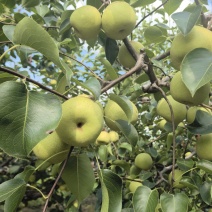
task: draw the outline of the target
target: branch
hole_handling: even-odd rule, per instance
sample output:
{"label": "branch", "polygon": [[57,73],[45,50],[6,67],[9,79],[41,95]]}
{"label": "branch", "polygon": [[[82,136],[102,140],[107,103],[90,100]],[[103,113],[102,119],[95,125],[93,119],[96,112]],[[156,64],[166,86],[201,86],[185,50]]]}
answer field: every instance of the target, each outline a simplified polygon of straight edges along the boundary
{"label": "branch", "polygon": [[123,41],[127,49],[132,56],[135,60],[136,62],[138,59],[138,55],[135,50],[132,46],[129,40],[127,39],[129,38],[125,38],[124,40],[123,38]]}
{"label": "branch", "polygon": [[47,199],[44,206],[43,211],[44,212],[46,212],[48,205],[49,200],[59,180],[68,161],[69,158],[74,148],[74,146],[71,146],[68,154],[67,157],[63,163],[62,167],[52,187],[47,197]]}
{"label": "branch", "polygon": [[[201,20],[203,27],[207,28],[208,25],[207,20],[203,12],[201,12]],[[200,5],[199,0],[195,0],[196,5]]]}
{"label": "branch", "polygon": [[153,58],[151,59],[157,60],[161,60],[169,56],[170,55],[170,51],[168,51],[164,53]]}
{"label": "branch", "polygon": [[155,9],[145,16],[136,24],[135,28],[139,27],[137,26],[139,25],[141,25],[139,24],[149,16],[151,15],[161,7],[166,4],[169,0],[166,0],[165,2],[160,5]]}
{"label": "branch", "polygon": [[16,72],[9,69],[5,67],[0,66],[0,70],[4,72],[6,72],[13,75],[25,80],[34,84],[45,90],[46,90],[64,99],[68,100],[69,98],[63,95],[58,92],[51,89],[45,86],[30,78]]}
{"label": "branch", "polygon": [[145,53],[143,50],[140,55],[139,54],[138,59],[134,67],[129,70],[128,72],[123,75],[122,75],[118,78],[110,82],[109,84],[102,88],[101,93],[103,93],[107,91],[108,89],[112,88],[112,87],[120,82],[130,76],[136,72],[141,69],[146,69],[148,68],[146,64],[144,62]]}

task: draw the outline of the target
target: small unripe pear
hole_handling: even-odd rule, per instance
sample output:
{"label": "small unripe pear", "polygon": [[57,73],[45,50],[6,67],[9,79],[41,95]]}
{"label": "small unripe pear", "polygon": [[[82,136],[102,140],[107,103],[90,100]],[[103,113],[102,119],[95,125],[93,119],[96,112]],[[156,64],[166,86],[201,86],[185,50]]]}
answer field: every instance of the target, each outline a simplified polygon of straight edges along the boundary
{"label": "small unripe pear", "polygon": [[152,167],[153,163],[152,157],[147,153],[141,153],[137,155],[135,159],[135,166],[136,166],[141,169],[145,170],[149,170]]}
{"label": "small unripe pear", "polygon": [[117,142],[119,139],[119,134],[115,131],[110,131],[109,134],[110,138],[110,142]]}

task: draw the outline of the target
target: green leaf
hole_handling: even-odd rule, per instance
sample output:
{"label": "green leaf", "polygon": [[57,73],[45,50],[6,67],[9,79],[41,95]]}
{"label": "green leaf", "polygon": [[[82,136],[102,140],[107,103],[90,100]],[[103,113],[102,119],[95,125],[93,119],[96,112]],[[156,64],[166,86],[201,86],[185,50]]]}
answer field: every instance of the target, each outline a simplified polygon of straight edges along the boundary
{"label": "green leaf", "polygon": [[[164,6],[163,5],[164,9],[168,14],[169,15],[170,15],[175,11],[178,9],[181,4],[183,0],[169,0]],[[163,3],[167,0],[162,0],[162,4]]]}
{"label": "green leaf", "polygon": [[131,0],[130,2],[132,7],[134,7],[134,8],[148,5],[156,1],[157,0],[141,0],[143,1],[139,0]]}
{"label": "green leaf", "polygon": [[11,41],[13,40],[14,30],[15,32],[15,26],[9,25],[4,25],[2,28],[4,33],[7,38]]}
{"label": "green leaf", "polygon": [[16,211],[18,207],[24,196],[26,189],[26,184],[24,184],[14,191],[14,193],[6,199],[4,206],[4,212],[11,212]]}
{"label": "green leaf", "polygon": [[198,89],[209,82],[212,78],[212,52],[206,49],[202,48],[196,48],[187,54],[184,58],[181,65],[181,69],[182,77],[183,81],[189,90],[192,95],[193,96]]}
{"label": "green leaf", "polygon": [[110,94],[109,98],[113,101],[117,103],[122,109],[126,115],[129,121],[130,119],[131,121],[131,118],[133,114],[133,106],[129,99],[127,99],[127,98],[123,96],[119,96],[114,94]]}
{"label": "green leaf", "polygon": [[108,150],[106,145],[101,145],[98,150],[98,155],[101,161],[106,162],[108,158]]}
{"label": "green leaf", "polygon": [[49,9],[47,5],[40,5],[42,4],[39,5],[35,7],[36,9],[37,14],[41,16],[42,17],[44,17],[49,11]]}
{"label": "green leaf", "polygon": [[87,4],[85,5],[90,5],[96,7],[98,9],[101,7],[102,3],[101,1],[97,0],[87,0]]}
{"label": "green leaf", "polygon": [[195,189],[198,190],[198,187],[195,182],[192,178],[187,176],[182,176],[184,177],[180,180],[180,184],[186,185],[184,186],[187,187],[191,189]]}
{"label": "green leaf", "polygon": [[113,64],[117,57],[119,51],[119,47],[117,46],[117,42],[115,40],[108,38],[106,40],[105,50],[105,54],[107,59],[110,63],[111,64]]}
{"label": "green leaf", "polygon": [[181,158],[179,158],[177,159],[177,163],[178,167],[182,170],[185,170],[186,171],[191,169],[194,165],[194,161],[191,159],[186,160]]}
{"label": "green leaf", "polygon": [[60,60],[59,55],[59,51],[56,44],[49,34],[37,23],[31,18],[27,17],[25,17],[16,25],[13,37],[13,41],[15,44],[19,44],[28,46],[38,51],[44,55],[47,58],[53,62],[62,69],[62,70],[71,72],[69,68]]}
{"label": "green leaf", "polygon": [[27,156],[38,142],[47,136],[47,132],[56,128],[60,119],[61,115],[61,106],[60,102],[58,98],[50,94],[43,94],[39,92],[33,91],[28,91],[24,83],[9,81],[0,84],[0,109],[0,148],[8,154],[13,156],[22,158]]}
{"label": "green leaf", "polygon": [[100,174],[99,172],[101,182],[102,190],[102,205],[101,212],[110,212],[121,211],[122,205],[122,181],[120,177],[112,172],[112,171],[105,169],[104,170],[100,170]]}
{"label": "green leaf", "polygon": [[186,36],[191,30],[198,20],[198,19],[200,16],[202,10],[202,6],[198,5],[197,5],[193,11],[192,13],[186,11],[182,12],[180,12],[176,13],[171,16],[173,20],[174,20],[177,25],[177,26],[183,35]]}
{"label": "green leaf", "polygon": [[118,78],[118,74],[117,73],[108,60],[107,60],[103,58],[99,58],[99,60],[104,66],[108,74],[112,81],[113,80]]}
{"label": "green leaf", "polygon": [[191,133],[196,134],[207,134],[212,133],[212,116],[206,112],[199,110],[197,110],[195,119],[193,123],[187,126],[187,128]]}
{"label": "green leaf", "polygon": [[39,5],[41,0],[22,0],[21,5],[22,3],[22,6],[27,8],[32,7]]}
{"label": "green leaf", "polygon": [[99,95],[100,97],[101,91],[101,85],[99,81],[94,77],[90,77],[87,81],[83,82],[83,83],[73,78],[72,77],[72,81],[76,82],[79,85],[86,89],[92,93],[96,101],[97,98],[98,100]]}
{"label": "green leaf", "polygon": [[156,190],[152,190],[149,188],[145,186],[141,186],[137,188],[133,196],[133,203],[134,211],[137,212],[151,212],[155,211],[155,209],[158,203],[159,198],[158,191]]}
{"label": "green leaf", "polygon": [[129,172],[130,170],[130,164],[124,160],[116,160],[111,163],[114,165],[119,166],[123,168],[124,170],[125,168],[125,171]]}
{"label": "green leaf", "polygon": [[182,212],[188,212],[188,208],[189,200],[188,196],[182,193],[178,193],[174,195],[166,193],[163,193],[160,198],[161,207],[163,212]]}
{"label": "green leaf", "polygon": [[117,120],[115,121],[117,126],[121,131],[124,135],[130,144],[131,143],[134,147],[137,144],[138,140],[138,135],[137,131],[133,125],[128,122],[124,120]]}
{"label": "green leaf", "polygon": [[150,26],[146,28],[144,32],[144,36],[148,44],[155,43],[160,43],[165,41],[166,39],[166,34],[167,36],[166,30],[163,29],[159,27],[155,26]]}
{"label": "green leaf", "polygon": [[24,169],[24,171],[20,173],[15,176],[15,179],[18,179],[16,178],[22,179],[26,182],[28,182],[29,179],[32,174],[35,170],[36,169],[32,166],[26,166]]}
{"label": "green leaf", "polygon": [[0,202],[4,201],[5,200],[9,197],[20,188],[24,185],[26,185],[25,181],[21,179],[17,178],[19,179],[12,179],[7,181],[0,184]]}
{"label": "green leaf", "polygon": [[0,72],[0,83],[7,81],[13,80],[17,79],[17,77],[11,74],[3,72]]}
{"label": "green leaf", "polygon": [[92,191],[95,181],[95,177],[93,171],[93,169],[91,165],[90,160],[86,154],[81,154],[79,155],[70,157],[62,175],[62,178],[65,182],[67,186],[70,190],[76,197],[76,199],[80,202],[88,196]]}
{"label": "green leaf", "polygon": [[207,160],[202,160],[204,159],[201,160],[196,162],[196,167],[201,169],[210,174],[212,174],[212,162],[211,162]]}
{"label": "green leaf", "polygon": [[212,183],[210,182],[211,183],[207,182],[204,182],[202,186],[200,188],[200,194],[203,201],[210,206],[212,205],[212,196],[211,192],[212,188]]}

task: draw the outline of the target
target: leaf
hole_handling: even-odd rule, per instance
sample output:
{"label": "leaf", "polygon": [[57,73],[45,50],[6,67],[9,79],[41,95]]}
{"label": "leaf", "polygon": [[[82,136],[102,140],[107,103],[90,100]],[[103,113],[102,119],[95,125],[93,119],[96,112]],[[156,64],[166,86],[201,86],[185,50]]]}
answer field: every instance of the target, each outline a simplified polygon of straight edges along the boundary
{"label": "leaf", "polygon": [[22,6],[27,8],[32,7],[39,5],[40,1],[41,0],[22,0],[21,5],[22,3]]}
{"label": "leaf", "polygon": [[7,81],[13,80],[17,79],[17,77],[11,74],[3,72],[0,72],[0,83]]}
{"label": "leaf", "polygon": [[62,178],[65,182],[67,186],[70,190],[76,197],[76,198],[79,202],[79,203],[89,195],[92,191],[95,181],[95,177],[93,171],[93,169],[91,165],[90,160],[86,154],[81,154],[79,155],[70,157],[62,175]]}
{"label": "leaf", "polygon": [[203,201],[210,206],[212,205],[212,196],[211,192],[212,188],[212,183],[210,182],[211,183],[207,182],[204,182],[202,186],[200,188],[200,194]]}
{"label": "leaf", "polygon": [[119,48],[116,41],[112,39],[108,38],[106,40],[105,50],[105,54],[107,59],[110,63],[111,64],[113,64],[117,57],[119,50]]}
{"label": "leaf", "polygon": [[126,172],[129,172],[130,170],[130,164],[124,160],[114,160],[112,163],[112,164],[123,168],[123,170],[124,168]]}
{"label": "leaf", "polygon": [[212,78],[212,52],[207,49],[201,48],[196,48],[188,53],[184,58],[181,65],[181,69],[182,77],[183,81],[189,90],[192,95],[193,96],[198,89],[209,82]]}
{"label": "leaf", "polygon": [[101,1],[97,0],[87,0],[87,4],[85,5],[90,5],[96,7],[98,9],[101,7],[102,3]]}
{"label": "leaf", "polygon": [[160,43],[165,41],[166,39],[166,34],[167,36],[166,30],[163,29],[159,27],[155,26],[150,26],[146,28],[144,32],[144,36],[146,40],[149,43],[147,44],[156,43]]}
{"label": "leaf", "polygon": [[186,187],[191,188],[189,189],[194,189],[198,190],[198,187],[195,182],[191,177],[185,176],[180,180],[180,184],[182,184]]}
{"label": "leaf", "polygon": [[[164,9],[168,14],[169,15],[170,15],[175,11],[178,9],[181,4],[183,0],[169,0],[164,6],[163,4]],[[166,0],[162,0],[162,3],[165,3]]]}
{"label": "leaf", "polygon": [[13,37],[13,41],[15,44],[19,44],[28,46],[40,52],[41,53],[50,60],[52,61],[63,70],[66,71],[71,72],[69,68],[60,60],[59,55],[59,51],[56,44],[49,34],[38,24],[31,18],[27,17],[25,17],[16,25]]}
{"label": "leaf", "polygon": [[16,178],[22,179],[26,182],[28,182],[29,179],[32,174],[35,170],[36,169],[32,166],[26,166],[24,169],[24,171],[20,173],[15,176],[15,179],[18,179]]}
{"label": "leaf", "polygon": [[145,6],[152,3],[156,1],[157,0],[141,0],[143,1],[139,0],[135,0],[137,1],[133,1],[131,4],[131,6],[135,8],[138,7]]}
{"label": "leaf", "polygon": [[138,135],[137,131],[133,125],[124,120],[116,120],[115,122],[117,126],[121,131],[124,135],[130,144],[131,143],[134,147],[137,143],[138,139]]}
{"label": "leaf", "polygon": [[76,82],[79,85],[91,92],[94,96],[95,100],[98,99],[101,93],[101,85],[99,81],[94,77],[92,77],[87,80],[88,81],[83,82],[83,83],[73,78],[72,81]]}
{"label": "leaf", "polygon": [[108,158],[108,153],[107,146],[105,145],[101,145],[98,150],[98,155],[101,161],[106,162]]}
{"label": "leaf", "polygon": [[178,193],[174,195],[166,193],[162,193],[161,197],[160,198],[161,207],[163,212],[171,212],[169,211],[176,212],[187,212],[188,210],[189,199],[188,196],[182,193]]}
{"label": "leaf", "polygon": [[121,211],[122,205],[122,181],[120,177],[112,172],[112,171],[105,169],[104,170],[100,170],[100,174],[99,172],[101,182],[102,190],[102,205],[101,212],[110,212]]}
{"label": "leaf", "polygon": [[191,159],[185,159],[187,160],[180,158],[177,159],[177,164],[180,169],[183,170],[187,171],[187,170],[191,169],[194,165],[194,161]]}
{"label": "leaf", "polygon": [[207,134],[212,133],[212,116],[206,112],[205,111],[197,110],[195,119],[193,123],[187,126],[187,128],[191,133],[196,134]]}
{"label": "leaf", "polygon": [[210,174],[212,174],[212,162],[211,162],[207,160],[202,160],[204,159],[201,160],[196,162],[196,167],[201,169]]}
{"label": "leaf", "polygon": [[117,73],[112,66],[109,61],[103,58],[99,58],[99,60],[104,66],[111,80],[117,79],[118,78],[118,74]]}
{"label": "leaf", "polygon": [[156,205],[157,207],[159,197],[158,192],[157,190],[152,190],[149,188],[145,186],[141,186],[137,188],[133,196],[133,203],[134,211],[137,212],[150,212],[155,211]]}
{"label": "leaf", "polygon": [[4,182],[0,184],[0,202],[4,201],[5,200],[9,197],[20,188],[24,185],[26,185],[25,181],[21,179],[17,178],[19,179],[12,179]]}
{"label": "leaf", "polygon": [[177,26],[183,35],[186,36],[191,30],[198,20],[198,19],[200,16],[202,10],[202,6],[198,5],[197,5],[193,11],[192,13],[187,11],[181,12],[176,13],[171,16],[173,20],[174,20],[177,25]]}
{"label": "leaf", "polygon": [[4,33],[7,38],[11,41],[13,40],[14,30],[15,32],[15,26],[9,25],[4,25],[2,28]]}
{"label": "leaf", "polygon": [[14,192],[14,193],[6,199],[4,206],[4,212],[11,212],[16,211],[18,207],[24,196],[26,189],[26,184],[25,184],[21,186],[15,191]]}
{"label": "leaf", "polygon": [[8,154],[13,156],[22,158],[27,156],[38,142],[47,136],[47,132],[56,128],[60,119],[61,115],[61,106],[60,102],[58,98],[50,94],[43,94],[39,92],[27,90],[25,84],[11,81],[8,81],[1,84],[0,85],[0,148]]}

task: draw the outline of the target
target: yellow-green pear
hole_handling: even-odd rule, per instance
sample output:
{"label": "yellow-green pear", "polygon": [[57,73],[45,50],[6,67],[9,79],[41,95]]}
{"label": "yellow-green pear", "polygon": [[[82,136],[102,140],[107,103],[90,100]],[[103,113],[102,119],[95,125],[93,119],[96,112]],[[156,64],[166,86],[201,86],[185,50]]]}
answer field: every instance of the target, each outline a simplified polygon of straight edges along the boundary
{"label": "yellow-green pear", "polygon": [[62,104],[62,116],[59,124],[56,130],[59,136],[61,137],[62,141],[72,146],[84,147],[91,143],[95,142],[101,131],[103,127],[103,114],[101,109],[99,105],[95,102],[89,98],[82,96],[78,96],[72,98],[68,100]]}
{"label": "yellow-green pear", "polygon": [[151,156],[147,153],[141,153],[137,155],[135,159],[135,166],[136,166],[141,169],[143,170],[147,170],[151,169],[152,165],[153,165],[153,161]]}
{"label": "yellow-green pear", "polygon": [[[182,188],[186,187],[184,185],[180,183],[180,181],[184,173],[184,172],[178,169],[175,169],[174,172],[174,178],[175,182],[173,182],[173,187],[176,188]],[[171,185],[172,177],[172,172],[171,172],[168,177],[168,180]]]}
{"label": "yellow-green pear", "polygon": [[201,135],[199,139],[197,140],[196,145],[196,151],[197,155],[200,159],[204,159],[207,160],[212,161],[212,133],[208,134]]}
{"label": "yellow-green pear", "polygon": [[96,39],[100,31],[101,25],[101,15],[99,11],[94,7],[89,5],[85,5],[87,6],[83,6],[77,9],[71,14],[70,21],[71,25],[74,29],[75,33],[77,36],[78,37],[85,40],[92,40]]}
{"label": "yellow-green pear", "polygon": [[177,69],[178,70],[180,70],[180,66],[182,61],[186,54],[188,54],[188,53],[196,48],[205,48],[211,51],[212,51],[212,32],[209,30],[203,27],[199,26],[194,26],[192,30],[185,36],[182,34],[181,33],[177,35],[176,36],[173,41],[171,47],[170,52],[170,56],[173,67]]}
{"label": "yellow-green pear", "polygon": [[116,1],[114,2],[113,2],[108,6],[106,8],[103,12],[102,17],[102,27],[105,33],[109,38],[117,40],[121,40],[125,38],[131,33],[134,28],[135,27],[137,18],[134,10],[128,3],[120,1]]}
{"label": "yellow-green pear", "polygon": [[[171,95],[168,95],[167,98],[172,107],[174,115],[174,123],[177,125],[186,118],[186,114],[187,110],[185,105],[178,102],[173,99]],[[156,108],[157,112],[158,116],[159,115],[169,122],[172,122],[171,114],[169,106],[165,99],[163,97],[158,103]]]}
{"label": "yellow-green pear", "polygon": [[185,158],[187,158],[193,153],[189,152],[186,152],[185,154]]}
{"label": "yellow-green pear", "polygon": [[164,130],[164,127],[167,122],[165,119],[160,120],[157,124],[157,128],[161,130]]}
{"label": "yellow-green pear", "polygon": [[56,85],[57,83],[58,82],[54,79],[53,79],[51,80],[50,81],[50,85]]}
{"label": "yellow-green pear", "polygon": [[186,119],[187,123],[190,124],[194,122],[196,116],[196,112],[199,110],[206,112],[211,115],[212,115],[211,110],[207,108],[194,106],[192,107],[190,107],[187,112]]}
{"label": "yellow-green pear", "polygon": [[106,144],[110,143],[110,136],[108,132],[106,131],[101,131],[101,132],[98,137],[97,136],[96,143],[97,145]]}
{"label": "yellow-green pear", "polygon": [[38,143],[33,149],[34,154],[36,155],[38,159],[45,160],[47,160],[48,158],[48,162],[53,163],[51,164],[59,163],[66,159],[70,146],[62,142],[61,139],[55,131],[54,132],[50,134]]}
{"label": "yellow-green pear", "polygon": [[[136,62],[136,61],[132,56],[126,47],[123,43],[119,49],[118,57],[119,61],[121,64],[122,65],[127,68],[131,68],[135,66]],[[130,43],[135,50],[137,54],[138,53],[139,55],[140,50],[144,48],[144,46],[139,42],[134,41],[130,41]]]}
{"label": "yellow-green pear", "polygon": [[110,142],[114,142],[113,143],[118,141],[119,139],[119,134],[115,131],[110,131],[109,134],[110,138]]}
{"label": "yellow-green pear", "polygon": [[[135,192],[138,187],[142,186],[142,183],[140,182],[135,181],[131,181],[129,185],[129,189],[133,194]],[[139,178],[138,180],[140,180]]]}
{"label": "yellow-green pear", "polygon": [[178,71],[173,77],[170,83],[170,93],[175,100],[183,104],[194,106],[203,103],[205,99],[209,96],[210,90],[210,83],[208,83],[198,89],[193,97],[192,96],[189,90],[184,83],[182,79],[182,75],[180,71]]}
{"label": "yellow-green pear", "polygon": [[119,128],[116,126],[115,121],[120,119],[123,120],[128,121],[133,124],[137,121],[138,117],[138,111],[136,106],[131,102],[133,110],[132,116],[130,120],[129,121],[125,113],[122,109],[115,101],[109,100],[106,105],[104,110],[105,116],[105,121],[107,125],[110,129],[115,131],[119,131]]}

